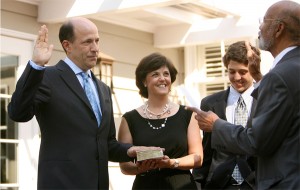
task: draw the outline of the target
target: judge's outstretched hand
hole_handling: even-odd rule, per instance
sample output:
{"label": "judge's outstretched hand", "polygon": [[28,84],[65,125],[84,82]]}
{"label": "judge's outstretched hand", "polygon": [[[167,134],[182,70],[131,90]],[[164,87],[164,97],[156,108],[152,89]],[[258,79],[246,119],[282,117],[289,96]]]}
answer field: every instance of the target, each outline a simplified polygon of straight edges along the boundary
{"label": "judge's outstretched hand", "polygon": [[50,46],[48,43],[48,30],[46,26],[44,25],[42,25],[38,33],[37,39],[35,43],[32,57],[32,61],[36,64],[40,66],[45,66],[45,64],[47,64],[50,59],[52,54],[53,47],[52,43]]}
{"label": "judge's outstretched hand", "polygon": [[245,45],[247,50],[248,68],[251,75],[256,82],[259,82],[262,78],[262,76],[260,68],[260,64],[261,60],[260,56],[255,53],[252,49],[250,44],[249,41],[245,41]]}
{"label": "judge's outstretched hand", "polygon": [[199,125],[200,129],[206,132],[211,132],[215,121],[220,118],[216,115],[216,114],[210,111],[206,112],[194,107],[191,107],[187,106],[186,109],[189,110],[190,110],[196,113],[195,118],[198,122],[198,127]]}

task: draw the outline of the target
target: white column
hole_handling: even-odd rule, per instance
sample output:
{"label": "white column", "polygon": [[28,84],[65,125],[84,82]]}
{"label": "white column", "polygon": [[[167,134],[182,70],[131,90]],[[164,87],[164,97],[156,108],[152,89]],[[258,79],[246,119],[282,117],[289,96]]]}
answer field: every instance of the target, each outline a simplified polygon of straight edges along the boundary
{"label": "white column", "polygon": [[199,75],[198,57],[197,52],[197,46],[188,46],[184,48],[184,52],[185,74],[184,85],[179,86],[178,88],[180,93],[182,93],[185,97],[187,101],[187,105],[198,107],[199,107],[200,103],[200,95],[199,90],[198,81],[197,77],[201,77],[197,75]]}

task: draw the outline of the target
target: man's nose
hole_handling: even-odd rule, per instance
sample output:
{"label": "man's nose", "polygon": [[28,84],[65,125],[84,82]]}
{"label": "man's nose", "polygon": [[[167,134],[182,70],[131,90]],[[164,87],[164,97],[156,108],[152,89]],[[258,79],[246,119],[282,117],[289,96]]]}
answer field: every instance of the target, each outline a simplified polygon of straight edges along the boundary
{"label": "man's nose", "polygon": [[237,73],[234,75],[234,79],[236,80],[240,80],[241,79],[241,75]]}

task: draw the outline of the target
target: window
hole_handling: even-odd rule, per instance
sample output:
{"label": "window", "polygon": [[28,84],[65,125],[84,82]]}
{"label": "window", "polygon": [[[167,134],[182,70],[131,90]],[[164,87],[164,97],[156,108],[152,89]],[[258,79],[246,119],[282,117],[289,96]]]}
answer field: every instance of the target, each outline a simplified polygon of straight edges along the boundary
{"label": "window", "polygon": [[227,89],[230,84],[229,80],[228,79],[227,70],[223,65],[222,58],[224,54],[228,47],[228,45],[224,45],[222,42],[221,45],[211,45],[204,47],[204,52],[205,58],[203,61],[205,65],[205,69],[206,77],[209,82],[205,82],[207,83],[201,85],[203,86],[204,85],[205,92],[205,96],[218,92],[222,90]]}
{"label": "window", "polygon": [[98,79],[99,77],[99,79],[110,87],[112,91],[112,93],[114,93],[113,90],[113,79],[112,81],[113,73],[113,65],[114,59],[111,57],[105,54],[100,52],[98,57],[97,64],[93,69],[93,72]]}
{"label": "window", "polygon": [[15,77],[16,69],[18,62],[18,58],[19,57],[5,54],[1,53],[1,69],[0,67],[1,74],[0,97],[1,101],[1,126],[0,130],[1,136],[0,143],[1,141],[1,175],[0,188],[3,189],[15,190],[18,189],[18,158],[17,160],[18,154],[18,147],[19,143],[18,136],[18,129],[16,124],[8,117],[7,106],[10,100],[11,94],[13,92],[15,83]]}
{"label": "window", "polygon": [[227,87],[231,84],[229,83],[214,83],[210,84],[207,84],[206,87],[207,94],[205,95],[210,95],[216,93],[225,89],[227,89]]}
{"label": "window", "polygon": [[8,117],[7,110],[7,105],[10,101],[11,95],[15,90],[16,82],[23,72],[28,62],[32,55],[36,35],[29,34],[6,29],[1,28],[1,46],[0,50],[1,66],[0,73],[1,71],[1,92],[0,96],[1,100],[1,137],[0,141],[1,145],[1,172],[0,189],[7,190],[30,189],[36,189],[37,179],[38,154],[40,141],[39,134],[39,128],[35,118],[27,122],[19,122],[21,123],[14,122]]}
{"label": "window", "polygon": [[226,72],[226,68],[223,65],[222,60],[221,47],[219,46],[213,46],[209,47],[206,47],[205,50],[206,73],[206,77],[224,77]]}
{"label": "window", "polygon": [[98,58],[96,66],[93,68],[92,69],[92,70],[96,77],[110,87],[113,98],[113,108],[115,117],[119,117],[123,114],[121,114],[121,110],[115,91],[113,84],[113,66],[114,58],[113,58],[110,56],[101,52],[100,51]]}

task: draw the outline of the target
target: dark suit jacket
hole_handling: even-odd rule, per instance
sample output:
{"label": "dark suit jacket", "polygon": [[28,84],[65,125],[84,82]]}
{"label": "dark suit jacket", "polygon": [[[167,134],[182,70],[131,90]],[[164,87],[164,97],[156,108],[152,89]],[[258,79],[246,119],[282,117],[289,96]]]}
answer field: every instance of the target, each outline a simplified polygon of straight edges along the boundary
{"label": "dark suit jacket", "polygon": [[43,71],[36,70],[31,67],[29,63],[17,84],[16,89],[8,106],[9,115],[14,121],[21,122],[29,121],[35,115],[39,124],[41,133],[41,141],[39,157],[38,174],[38,189],[109,189],[108,168],[108,160],[115,161],[128,161],[131,159],[127,155],[127,150],[131,145],[117,143],[116,136],[111,95],[109,87],[97,79],[93,74],[93,79],[97,81],[97,88],[100,98],[102,113],[103,114],[100,128],[98,127],[96,119],[85,93],[76,76],[69,66],[61,60],[57,65],[48,67]]}
{"label": "dark suit jacket", "polygon": [[300,97],[300,46],[287,53],[271,71],[263,77],[258,89],[257,104],[251,123],[247,124],[252,126],[246,129],[240,126],[234,127],[229,123],[220,119],[215,122],[212,134],[212,147],[224,151],[228,151],[239,154],[246,153],[258,156],[257,177],[258,190],[267,189],[300,189]]}
{"label": "dark suit jacket", "polygon": [[[255,157],[247,157],[243,155],[243,159],[241,155],[236,155],[228,152],[218,151],[212,149],[211,144],[211,132],[204,132],[203,139],[204,158],[203,163],[201,167],[193,170],[193,174],[196,180],[198,179],[201,183],[203,187],[216,189],[217,188],[224,188],[228,182],[231,178],[231,175],[236,164],[239,159],[247,165],[247,169],[250,168],[249,172],[255,170]],[[200,109],[206,111],[212,111],[218,115],[222,119],[226,120],[226,111],[227,101],[229,93],[229,87],[228,89],[211,95],[206,97],[202,99]],[[249,176],[248,172],[240,171],[245,179]],[[256,106],[256,101],[254,98],[251,110],[254,110]]]}

